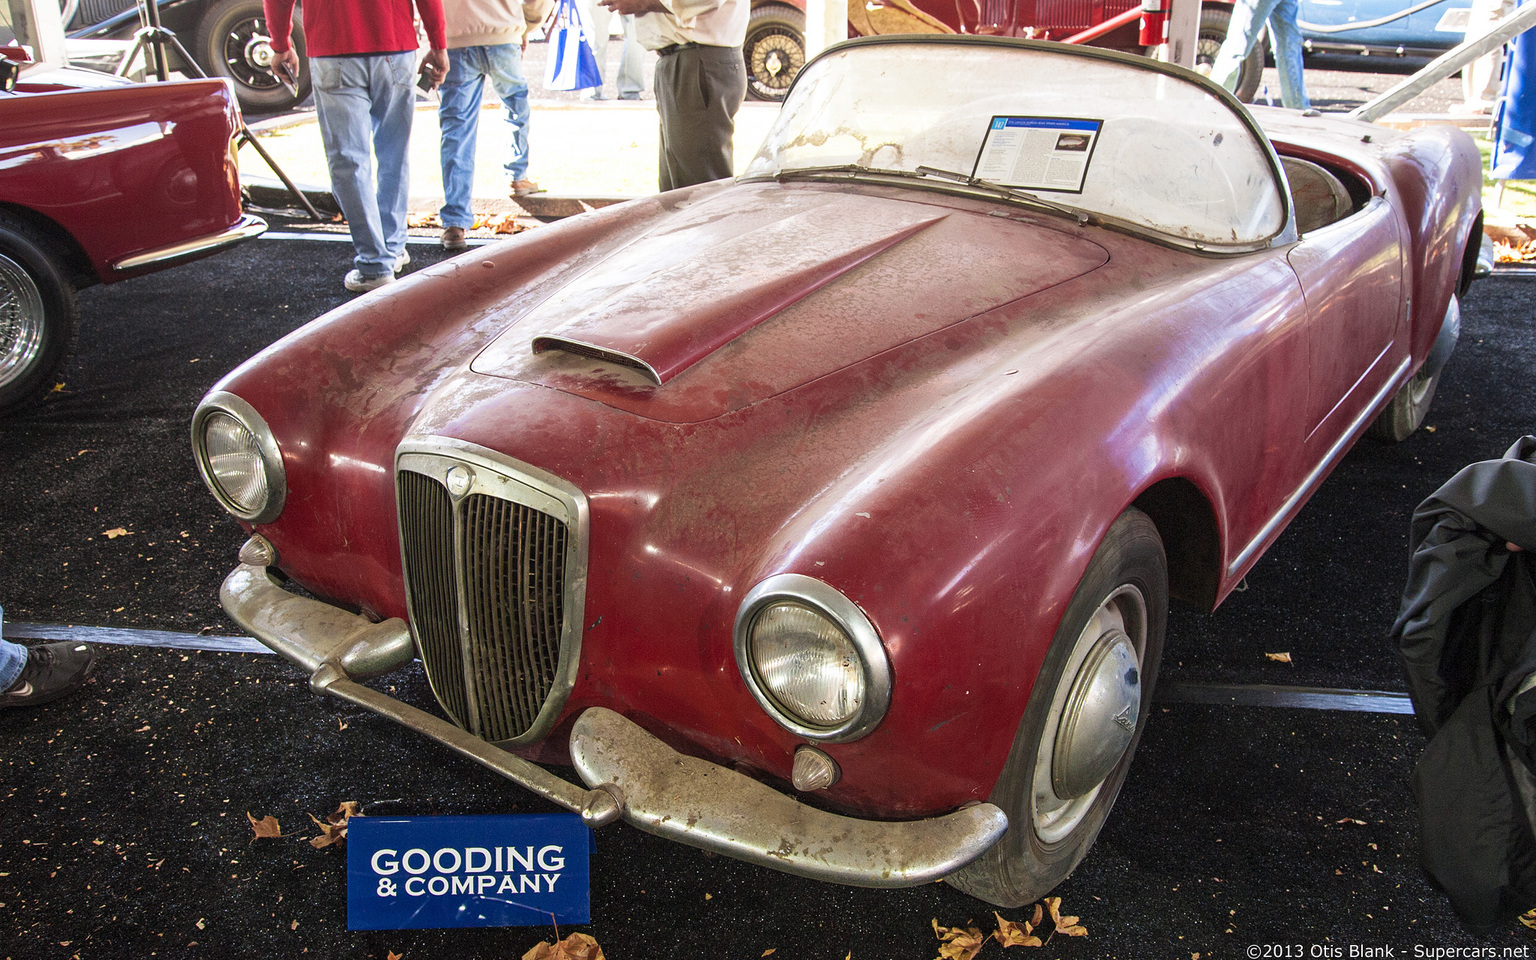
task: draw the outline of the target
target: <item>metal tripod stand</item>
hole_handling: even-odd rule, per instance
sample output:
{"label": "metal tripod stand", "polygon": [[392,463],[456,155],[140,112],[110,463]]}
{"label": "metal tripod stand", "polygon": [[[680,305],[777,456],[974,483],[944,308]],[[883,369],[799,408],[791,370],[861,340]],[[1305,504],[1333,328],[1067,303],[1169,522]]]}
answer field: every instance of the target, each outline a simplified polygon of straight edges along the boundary
{"label": "metal tripod stand", "polygon": [[[143,52],[147,58],[146,64],[162,82],[168,80],[169,72],[168,45],[174,49],[193,72],[202,79],[208,76],[182,45],[174,32],[162,26],[156,0],[136,0],[142,27],[136,32],[134,45],[120,67],[118,73],[124,75]],[[240,126],[234,135],[237,145],[250,145],[281,181],[289,192],[301,203],[315,221],[322,223],[325,219],[258,141],[245,123],[242,114]]]}

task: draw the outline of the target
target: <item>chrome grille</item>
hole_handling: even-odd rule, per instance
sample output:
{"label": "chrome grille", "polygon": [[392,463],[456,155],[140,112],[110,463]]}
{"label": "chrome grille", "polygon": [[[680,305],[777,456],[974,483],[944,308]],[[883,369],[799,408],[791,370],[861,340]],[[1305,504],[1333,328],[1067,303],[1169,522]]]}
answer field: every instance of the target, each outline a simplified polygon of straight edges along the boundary
{"label": "chrome grille", "polygon": [[467,619],[470,694],[479,708],[480,736],[492,740],[511,739],[528,730],[553,685],[559,658],[559,644],[563,614],[561,600],[566,532],[563,524],[531,508],[480,494],[465,498],[463,506],[464,546],[464,590]]}
{"label": "chrome grille", "polygon": [[432,689],[449,717],[468,731],[493,742],[535,738],[553,720],[569,688],[580,633],[567,619],[568,610],[579,616],[584,580],[584,546],[573,529],[585,514],[580,494],[549,486],[557,480],[516,476],[516,467],[457,449],[451,453],[402,453],[396,472],[402,551],[411,624]]}

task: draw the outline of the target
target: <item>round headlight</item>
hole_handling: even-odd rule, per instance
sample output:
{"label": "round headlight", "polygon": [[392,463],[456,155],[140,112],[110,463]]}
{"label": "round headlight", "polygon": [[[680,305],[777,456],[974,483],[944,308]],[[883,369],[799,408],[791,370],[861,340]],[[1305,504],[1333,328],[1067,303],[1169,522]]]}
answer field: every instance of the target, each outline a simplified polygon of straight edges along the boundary
{"label": "round headlight", "polygon": [[749,592],[738,613],[735,640],[737,663],[756,700],[782,725],[806,738],[834,742],[853,740],[868,733],[883,718],[890,697],[890,672],[884,649],[872,625],[857,606],[821,581],[798,575],[784,574],[769,578]]}
{"label": "round headlight", "polygon": [[826,727],[841,725],[856,716],[863,701],[865,681],[853,644],[837,625],[819,612],[793,602],[778,602],[761,610],[755,619],[749,637],[751,664],[760,682],[784,711],[811,726]]}
{"label": "round headlight", "polygon": [[234,395],[220,392],[206,397],[193,418],[193,443],[199,468],[205,482],[226,510],[240,518],[255,523],[268,522],[280,513],[284,497],[285,483],[280,453],[275,440],[265,422],[249,404]]}
{"label": "round headlight", "polygon": [[216,411],[209,415],[204,424],[205,449],[211,479],[236,507],[245,512],[258,512],[268,498],[265,473],[260,450],[255,437],[242,423],[223,411]]}

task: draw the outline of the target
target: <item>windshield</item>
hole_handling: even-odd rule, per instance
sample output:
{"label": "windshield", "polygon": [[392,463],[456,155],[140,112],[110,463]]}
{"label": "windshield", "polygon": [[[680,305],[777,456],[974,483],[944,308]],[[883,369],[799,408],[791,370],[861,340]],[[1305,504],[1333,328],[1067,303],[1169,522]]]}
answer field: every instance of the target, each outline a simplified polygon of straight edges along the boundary
{"label": "windshield", "polygon": [[825,55],[804,68],[744,178],[852,172],[950,173],[1011,187],[1053,202],[1196,244],[1252,246],[1270,240],[1284,228],[1286,212],[1270,153],[1244,115],[1203,84],[1139,64],[1135,59],[1078,53],[1074,48],[1022,42],[948,38],[941,40],[855,42]]}

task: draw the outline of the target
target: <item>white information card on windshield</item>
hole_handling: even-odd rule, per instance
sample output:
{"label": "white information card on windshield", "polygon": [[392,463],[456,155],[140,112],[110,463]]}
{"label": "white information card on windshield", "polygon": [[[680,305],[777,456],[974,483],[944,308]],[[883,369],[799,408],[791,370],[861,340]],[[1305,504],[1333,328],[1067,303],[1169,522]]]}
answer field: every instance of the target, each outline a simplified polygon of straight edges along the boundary
{"label": "white information card on windshield", "polygon": [[1024,189],[1080,193],[1103,121],[1090,119],[1012,116],[994,116],[992,120],[972,177]]}

